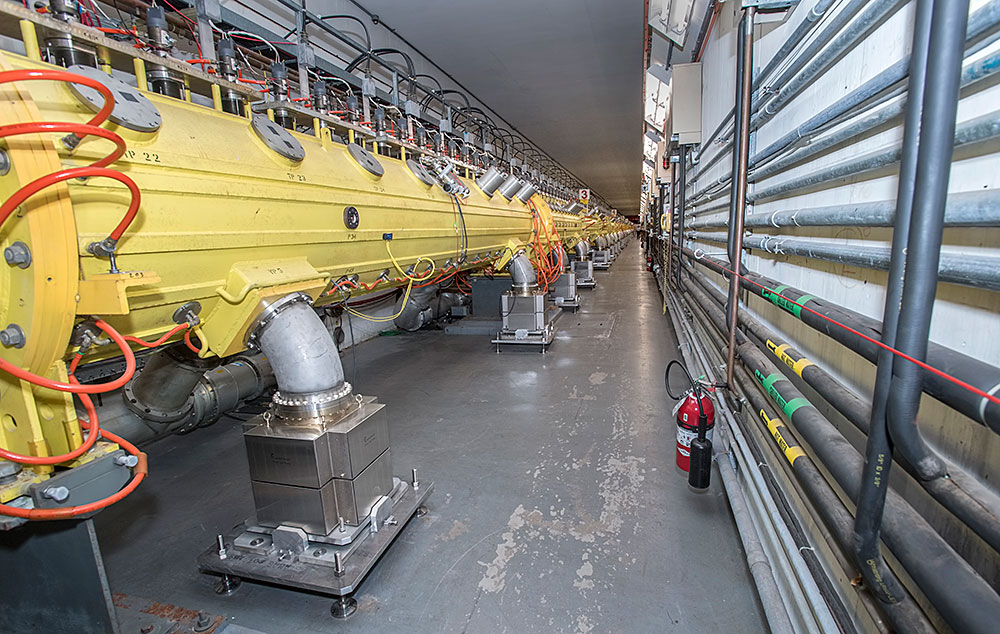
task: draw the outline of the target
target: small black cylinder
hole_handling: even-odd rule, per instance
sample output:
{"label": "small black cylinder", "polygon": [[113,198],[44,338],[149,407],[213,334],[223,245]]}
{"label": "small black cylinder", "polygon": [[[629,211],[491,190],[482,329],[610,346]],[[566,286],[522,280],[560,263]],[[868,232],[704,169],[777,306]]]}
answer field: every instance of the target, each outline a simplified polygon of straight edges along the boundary
{"label": "small black cylinder", "polygon": [[711,441],[707,439],[696,438],[691,441],[690,452],[689,483],[691,487],[698,489],[707,489],[710,484],[712,461],[712,445]]}

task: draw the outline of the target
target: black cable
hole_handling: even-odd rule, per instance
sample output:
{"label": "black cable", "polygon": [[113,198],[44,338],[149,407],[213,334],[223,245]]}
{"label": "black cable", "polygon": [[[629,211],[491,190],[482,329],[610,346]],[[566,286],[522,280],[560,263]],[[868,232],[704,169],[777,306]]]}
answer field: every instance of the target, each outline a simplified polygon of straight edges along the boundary
{"label": "black cable", "polygon": [[518,295],[515,294],[511,295],[512,300],[510,308],[506,313],[502,313],[502,317],[506,318],[513,312],[516,302]]}
{"label": "black cable", "polygon": [[699,408],[699,426],[698,435],[699,439],[704,440],[707,432],[707,417],[705,416],[701,401],[702,393],[700,384],[695,381],[692,377],[686,366],[676,359],[672,359],[666,367],[664,380],[666,393],[675,401],[679,401],[683,396],[676,396],[671,392],[669,384],[669,373],[672,366],[678,366],[682,368],[691,386],[692,394],[697,400]]}
{"label": "black cable", "polygon": [[459,217],[461,222],[462,234],[462,239],[463,241],[461,251],[461,256],[459,264],[463,263],[467,256],[468,250],[468,234],[461,205],[457,196],[452,195],[453,200],[457,208]]}

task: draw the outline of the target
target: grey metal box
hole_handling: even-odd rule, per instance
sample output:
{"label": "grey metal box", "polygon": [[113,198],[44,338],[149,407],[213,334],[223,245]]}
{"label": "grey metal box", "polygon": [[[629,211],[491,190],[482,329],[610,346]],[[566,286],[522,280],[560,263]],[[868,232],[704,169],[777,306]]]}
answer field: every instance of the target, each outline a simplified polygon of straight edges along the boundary
{"label": "grey metal box", "polygon": [[293,426],[284,424],[258,425],[244,434],[251,478],[256,481],[318,488],[334,477],[352,478],[358,475],[389,446],[388,421],[383,411],[384,405],[369,398],[355,408],[347,412],[341,421],[321,427],[319,423],[311,426]]}
{"label": "grey metal box", "polygon": [[330,483],[335,487],[338,510],[348,524],[357,525],[368,515],[378,498],[391,492],[393,484],[390,449],[386,449],[378,458],[353,480],[347,480],[336,478]]}
{"label": "grey metal box", "polygon": [[589,260],[585,261],[573,261],[573,270],[580,280],[589,280],[593,278],[593,262]]}
{"label": "grey metal box", "polygon": [[273,426],[259,425],[244,434],[251,480],[304,487],[319,488],[333,477],[332,463],[328,436],[319,428]]}
{"label": "grey metal box", "polygon": [[383,410],[385,405],[380,403],[366,402],[361,405],[358,410],[342,421],[328,428],[327,433],[333,478],[355,478],[389,447],[389,430],[387,416]]}
{"label": "grey metal box", "polygon": [[508,292],[501,297],[501,309],[503,317],[503,324],[504,330],[522,330],[535,331],[545,329],[545,310],[547,305],[544,294],[520,295]]}
{"label": "grey metal box", "polygon": [[276,527],[282,524],[301,528],[311,534],[326,535],[340,523],[335,490],[332,480],[320,488],[302,487],[256,481],[252,481],[252,491],[255,503],[258,523],[263,526]]}
{"label": "grey metal box", "polygon": [[556,281],[552,290],[552,294],[556,297],[575,297],[576,293],[576,276],[575,272],[570,271],[568,272],[563,272]]}
{"label": "grey metal box", "polygon": [[670,126],[673,134],[679,134],[679,144],[695,144],[701,142],[702,106],[702,68],[699,62],[689,64],[673,64],[670,104]]}
{"label": "grey metal box", "polygon": [[335,478],[319,488],[302,487],[255,481],[251,482],[257,513],[257,522],[263,526],[274,527],[283,525],[299,527],[309,533],[317,535],[327,535],[338,526],[340,516],[347,524],[357,525],[367,516],[376,500],[383,495],[388,495],[392,489],[391,452],[387,449],[354,480]]}

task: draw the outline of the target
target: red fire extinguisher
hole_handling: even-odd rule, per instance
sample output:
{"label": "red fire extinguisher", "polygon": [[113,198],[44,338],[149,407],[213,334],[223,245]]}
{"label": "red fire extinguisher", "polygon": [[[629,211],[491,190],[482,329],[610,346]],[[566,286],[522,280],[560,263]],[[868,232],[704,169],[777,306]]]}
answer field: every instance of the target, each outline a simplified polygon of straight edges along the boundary
{"label": "red fire extinguisher", "polygon": [[[665,372],[665,384],[668,395],[679,401],[673,412],[677,426],[676,455],[676,464],[683,471],[688,472],[688,482],[694,489],[707,489],[710,483],[712,456],[712,440],[714,425],[714,405],[708,393],[715,389],[694,380],[685,366],[677,360],[672,360],[668,365]],[[676,365],[680,366],[684,372],[691,388],[680,396],[674,396],[670,390],[669,377],[670,368]]]}
{"label": "red fire extinguisher", "polygon": [[690,462],[690,450],[692,441],[698,437],[699,427],[699,417],[702,411],[706,417],[705,430],[705,436],[710,442],[713,438],[714,422],[714,405],[706,389],[699,388],[695,390],[688,390],[673,411],[677,426],[676,439],[676,465],[685,472],[689,472]]}

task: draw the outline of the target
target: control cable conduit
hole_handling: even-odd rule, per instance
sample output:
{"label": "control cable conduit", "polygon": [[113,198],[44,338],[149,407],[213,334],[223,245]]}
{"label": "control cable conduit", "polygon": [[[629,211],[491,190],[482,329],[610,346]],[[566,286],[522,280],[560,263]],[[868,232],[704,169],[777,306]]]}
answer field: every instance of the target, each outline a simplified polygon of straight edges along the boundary
{"label": "control cable conduit", "polygon": [[[888,490],[882,536],[893,553],[947,622],[957,631],[973,634],[987,634],[995,630],[994,615],[1000,613],[1000,598],[984,579],[942,539],[926,520],[895,491]],[[789,418],[793,428],[801,435],[852,501],[857,501],[862,479],[863,457],[754,344],[738,333],[737,355],[769,396]],[[684,289],[705,309],[719,333],[725,337],[728,331],[722,311],[713,310],[714,303],[697,288],[687,284]],[[967,609],[971,603],[976,609]]]}
{"label": "control cable conduit", "polygon": [[[822,34],[801,52],[789,66],[773,81],[768,83],[768,91],[756,102],[751,102],[751,110],[756,113],[750,121],[750,129],[755,130],[775,116],[798,94],[831,67],[845,53],[861,42],[874,27],[903,4],[905,0],[855,0],[835,14]],[[734,135],[725,142],[711,159],[699,162],[698,174],[702,173],[727,154],[738,136]],[[828,42],[825,48],[819,49]],[[852,21],[845,25],[853,17]]]}
{"label": "control cable conduit", "polygon": [[[758,343],[760,348],[788,367],[828,402],[862,433],[869,435],[872,406],[830,374],[825,369],[796,349],[794,343],[771,330],[742,310],[740,314],[740,322]],[[1000,553],[1000,520],[994,512],[976,499],[964,488],[975,481],[959,469],[933,486],[924,483],[929,493],[992,547]],[[720,307],[725,307],[725,294],[702,274],[694,270],[684,269],[706,295]],[[917,472],[904,461],[902,466],[915,478],[919,478]],[[892,353],[881,349],[884,354]]]}
{"label": "control cable conduit", "polygon": [[[757,182],[780,172],[808,157],[884,124],[902,114],[908,100],[907,92],[894,102],[855,124],[844,127],[816,142],[811,140],[814,135],[840,123],[844,117],[856,117],[865,112],[858,112],[858,108],[872,109],[896,94],[887,91],[906,79],[911,63],[910,56],[905,56],[866,82],[763,149],[756,152],[749,162],[751,170],[749,178],[751,182]],[[993,32],[1000,23],[1000,0],[992,1],[974,13],[969,20],[969,31],[966,39],[967,55],[971,56],[984,43],[993,42],[995,35],[978,44],[973,44],[987,33]],[[995,52],[971,63],[962,71],[961,86],[965,88],[995,74],[1000,68],[1000,52]],[[725,193],[724,185],[731,180],[731,173],[719,178],[692,199],[692,203],[701,205]],[[767,166],[762,167],[790,150],[793,154]],[[705,213],[704,207],[697,213]]]}
{"label": "control cable conduit", "polygon": [[[820,471],[813,460],[759,393],[757,388],[751,389],[752,384],[745,370],[735,373],[736,382],[756,412],[755,418],[765,426],[764,432],[773,439],[808,497],[815,506],[821,519],[832,533],[841,551],[845,553],[852,552],[853,540],[852,530],[854,519],[836,492]],[[907,597],[904,601],[891,605],[881,606],[897,630],[901,632],[929,634],[933,629],[911,598]],[[701,300],[698,306],[702,314],[709,318],[710,328],[718,329],[724,335],[726,331],[719,328],[725,320],[722,310],[724,304],[712,303],[696,289],[691,296]],[[739,418],[733,417],[732,423],[739,424]],[[747,340],[741,335],[740,339],[741,345]],[[682,288],[690,287],[682,282]],[[821,570],[820,574],[827,574]]]}
{"label": "control cable conduit", "polygon": [[[781,255],[794,255],[819,260],[849,264],[875,270],[889,270],[892,248],[878,244],[859,244],[853,245],[837,244],[821,239],[762,234],[758,235],[744,235],[743,248],[758,249],[768,254]],[[1000,257],[988,255],[978,255],[951,253],[941,253],[939,272],[940,281],[1000,292]],[[726,245],[728,236],[724,234],[696,231],[688,231],[686,237],[692,240]]]}
{"label": "control cable conduit", "polygon": [[[905,354],[879,341],[882,325],[878,321],[756,273],[749,272],[738,276],[742,287],[786,310],[807,325],[823,333],[874,363],[879,349],[886,349],[898,357],[907,358]],[[928,363],[911,358],[907,359],[925,370],[925,391],[935,398],[1000,434],[1000,399],[993,391],[1000,382],[1000,369],[946,347],[930,342],[928,350]],[[683,252],[697,263],[727,278],[732,271],[717,259],[706,256],[699,257],[686,248]]]}

